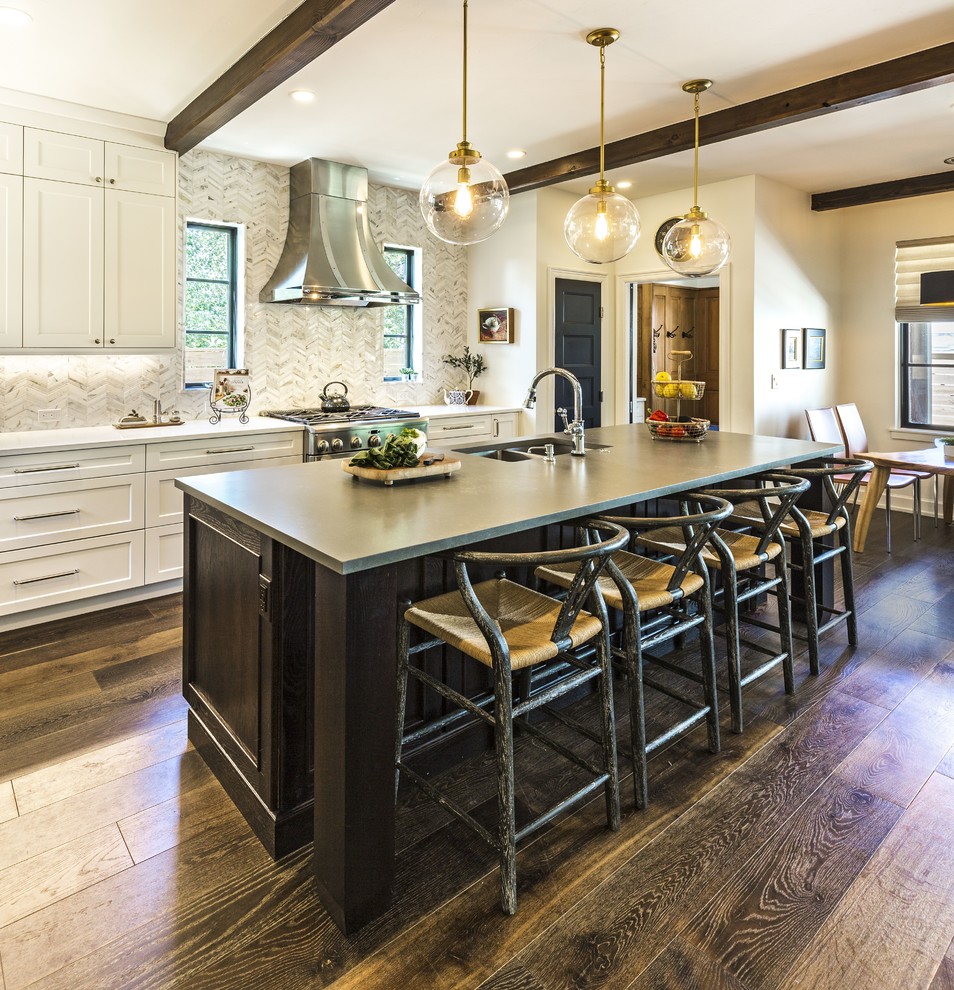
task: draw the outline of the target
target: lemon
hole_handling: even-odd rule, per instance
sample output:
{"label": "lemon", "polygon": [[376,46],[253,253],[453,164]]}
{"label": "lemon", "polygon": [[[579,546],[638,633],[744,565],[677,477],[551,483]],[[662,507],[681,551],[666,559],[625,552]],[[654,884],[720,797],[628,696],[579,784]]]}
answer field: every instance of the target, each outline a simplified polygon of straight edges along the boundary
{"label": "lemon", "polygon": [[680,394],[680,390],[679,385],[672,383],[664,386],[663,392],[664,396],[669,398],[678,397]]}
{"label": "lemon", "polygon": [[683,383],[680,388],[682,397],[695,398],[696,391],[695,386],[689,383]]}
{"label": "lemon", "polygon": [[655,376],[655,381],[660,382],[669,382],[671,378],[670,374],[665,371],[659,371]]}

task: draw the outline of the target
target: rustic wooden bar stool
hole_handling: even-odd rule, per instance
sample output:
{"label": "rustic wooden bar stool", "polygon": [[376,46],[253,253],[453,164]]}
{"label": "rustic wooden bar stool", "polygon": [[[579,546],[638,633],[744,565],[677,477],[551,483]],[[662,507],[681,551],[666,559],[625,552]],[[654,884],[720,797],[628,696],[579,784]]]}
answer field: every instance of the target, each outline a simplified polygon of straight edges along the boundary
{"label": "rustic wooden bar stool", "polygon": [[[731,511],[730,503],[718,497],[691,494],[680,498],[680,516],[650,517],[603,517],[606,521],[626,527],[632,534],[645,533],[668,527],[677,527],[683,534],[686,549],[670,564],[622,549],[614,554],[599,583],[607,606],[624,614],[621,646],[613,648],[613,655],[627,673],[635,804],[644,809],[649,803],[647,763],[649,755],[706,720],[710,752],[719,752],[720,742],[710,590],[706,568],[700,560],[701,551],[713,530]],[[692,709],[691,713],[649,741],[646,734],[645,690],[647,686],[675,699]],[[648,652],[698,627],[701,658],[701,675]],[[693,697],[646,674],[647,662],[702,685],[702,697]],[[574,564],[537,567],[537,577],[568,589],[575,575]]]}
{"label": "rustic wooden bar stool", "polygon": [[[516,911],[516,843],[600,788],[604,788],[609,828],[619,829],[620,818],[611,663],[607,613],[597,580],[613,554],[628,542],[629,532],[619,525],[593,519],[585,524],[590,543],[568,549],[512,554],[465,550],[451,553],[458,589],[408,606],[399,619],[396,738],[396,788],[402,773],[500,853],[501,908],[509,915]],[[493,726],[498,785],[498,832],[496,836],[402,759],[404,745],[435,735],[460,718],[461,710]],[[590,774],[593,779],[520,828],[516,828],[513,747],[514,723]],[[569,749],[525,716],[593,680],[599,682],[601,766]],[[412,656],[444,643],[492,670],[493,688],[481,698],[468,698],[410,662]],[[468,569],[477,566],[527,568],[572,564],[578,569],[562,602],[501,576],[474,584]],[[458,710],[404,734],[407,677],[411,675],[455,705]],[[513,696],[513,674],[554,660],[567,664],[571,672],[515,703]],[[410,626],[421,628],[430,638],[411,646]],[[565,715],[559,720],[575,727]]]}
{"label": "rustic wooden bar stool", "polygon": [[[801,553],[801,563],[790,562],[791,570],[802,570],[806,634],[802,636],[793,631],[793,635],[808,642],[810,673],[819,674],[819,636],[844,620],[847,624],[849,645],[857,645],[857,626],[854,598],[853,567],[850,521],[847,504],[873,466],[871,462],[858,458],[837,458],[832,457],[797,465],[796,470],[779,472],[822,483],[829,510],[815,510],[793,505],[788,516],[779,526],[779,532],[790,541],[798,541]],[[817,603],[815,572],[819,565],[842,555],[841,576],[844,601],[843,610]],[[761,528],[764,521],[759,505],[753,502],[736,504],[730,518],[733,523]],[[819,624],[819,610],[829,614],[830,618]],[[832,545],[822,542],[836,534],[838,543]],[[797,600],[795,594],[791,592],[792,601]]]}
{"label": "rustic wooden bar stool", "polygon": [[[731,503],[756,502],[764,519],[763,530],[751,534],[722,529],[713,530],[707,546],[703,548],[702,558],[707,567],[721,573],[722,587],[714,597],[722,597],[727,647],[728,691],[733,732],[743,732],[742,688],[781,664],[783,669],[786,694],[794,692],[794,672],[786,550],[784,538],[779,535],[779,528],[797,499],[809,486],[808,480],[771,473],[755,477],[759,487],[747,489],[718,489],[703,493],[725,498]],[[743,675],[741,667],[740,604],[767,593],[773,594],[778,601],[780,650],[775,651],[753,641],[744,641],[746,646],[768,656],[767,660]],[[638,545],[666,554],[678,555],[684,552],[685,540],[680,529],[670,528],[637,537]],[[771,563],[775,576],[769,577],[764,574],[764,565]],[[775,485],[770,492],[762,486],[767,483]]]}

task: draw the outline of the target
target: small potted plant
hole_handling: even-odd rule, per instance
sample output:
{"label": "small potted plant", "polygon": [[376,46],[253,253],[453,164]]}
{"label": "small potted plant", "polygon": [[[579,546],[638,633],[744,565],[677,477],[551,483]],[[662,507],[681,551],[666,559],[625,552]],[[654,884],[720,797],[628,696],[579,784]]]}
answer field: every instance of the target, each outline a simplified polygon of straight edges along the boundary
{"label": "small potted plant", "polygon": [[936,443],[943,450],[945,460],[954,460],[954,436],[937,437]]}
{"label": "small potted plant", "polygon": [[482,355],[472,353],[469,347],[465,345],[463,349],[463,355],[456,355],[448,354],[443,357],[443,362],[456,369],[462,370],[467,376],[467,388],[472,394],[467,404],[476,404],[480,393],[473,389],[474,380],[487,369],[487,364]]}
{"label": "small potted plant", "polygon": [[416,381],[418,372],[412,367],[400,368],[399,373],[401,374],[405,381]]}

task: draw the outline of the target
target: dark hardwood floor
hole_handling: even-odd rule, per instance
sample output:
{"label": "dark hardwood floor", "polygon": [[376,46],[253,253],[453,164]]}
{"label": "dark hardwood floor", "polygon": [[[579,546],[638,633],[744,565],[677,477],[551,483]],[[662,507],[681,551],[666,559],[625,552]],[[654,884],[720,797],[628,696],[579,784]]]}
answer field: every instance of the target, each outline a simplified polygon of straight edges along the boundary
{"label": "dark hardwood floor", "polygon": [[[210,990],[481,988],[485,990],[638,990],[954,989],[954,531],[925,522],[923,542],[911,544],[909,518],[897,515],[892,556],[885,555],[882,517],[856,564],[860,606],[860,646],[850,648],[843,627],[824,638],[820,677],[810,677],[802,643],[794,696],[785,696],[778,671],[746,690],[747,732],[735,737],[724,727],[722,754],[708,754],[702,728],[652,760],[650,809],[635,812],[627,776],[621,832],[607,832],[601,797],[535,838],[519,854],[520,904],[514,919],[500,914],[494,856],[469,831],[412,793],[399,806],[397,873],[392,910],[356,935],[345,938],[321,910],[311,882],[308,849],[273,863],[186,740],[185,707],[179,695],[180,600],[175,596],[0,635],[0,990],[171,988]],[[570,774],[530,737],[518,739],[518,803],[532,810],[545,792],[570,784]],[[446,775],[479,816],[493,809],[495,786],[490,761],[476,759]],[[617,718],[626,725],[625,701],[619,693]],[[654,701],[653,719],[664,718],[666,706]]]}

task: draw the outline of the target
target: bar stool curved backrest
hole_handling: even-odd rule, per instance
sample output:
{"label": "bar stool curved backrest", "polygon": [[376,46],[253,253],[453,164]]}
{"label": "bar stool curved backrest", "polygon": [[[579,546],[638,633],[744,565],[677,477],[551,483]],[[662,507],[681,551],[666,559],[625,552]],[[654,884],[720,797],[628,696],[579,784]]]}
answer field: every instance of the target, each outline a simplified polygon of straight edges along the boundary
{"label": "bar stool curved backrest", "polygon": [[[630,534],[623,527],[596,519],[582,524],[587,537],[584,544],[565,549],[515,553],[463,550],[450,553],[459,587],[452,591],[408,605],[399,618],[396,732],[396,787],[402,773],[496,850],[500,858],[501,905],[508,915],[516,912],[516,842],[603,787],[609,826],[618,830],[620,819],[611,664],[606,606],[597,582],[612,555],[627,544]],[[402,752],[407,744],[442,734],[469,717],[493,726],[497,774],[498,825],[496,836],[432,781],[409,766]],[[587,772],[591,778],[574,792],[517,829],[515,810],[513,727],[514,723]],[[528,721],[525,715],[596,680],[599,689],[601,765],[550,737],[543,726]],[[448,664],[419,669],[410,662],[412,655],[446,644],[492,670],[492,689],[479,697],[466,697],[430,671],[436,668],[443,673]],[[572,564],[577,570],[565,600],[557,600],[498,574],[495,578],[474,583],[471,568],[532,568]],[[416,678],[455,706],[455,711],[435,719],[405,735],[404,726],[408,676]],[[512,674],[550,661],[564,662],[571,672],[515,703]],[[411,645],[410,626],[419,628],[432,637]]]}
{"label": "bar stool curved backrest", "polygon": [[[732,506],[726,499],[712,495],[692,493],[679,497],[680,516],[627,517],[609,516],[600,517],[644,536],[668,528],[682,532],[682,547],[665,563],[625,551],[614,554],[601,581],[607,605],[624,613],[623,646],[613,652],[627,672],[635,804],[639,809],[648,806],[648,756],[685,733],[705,719],[707,723],[709,751],[715,753],[720,751],[720,737],[710,590],[708,576],[701,555],[716,527],[727,518]],[[689,715],[664,727],[654,738],[646,738],[645,686],[671,697],[692,709]],[[669,659],[648,652],[694,629],[698,630],[702,669],[698,673]],[[702,701],[677,690],[670,681],[657,681],[648,671],[653,665],[702,685]],[[553,580],[553,576],[538,569],[538,574]],[[696,600],[693,608],[687,599]]]}

